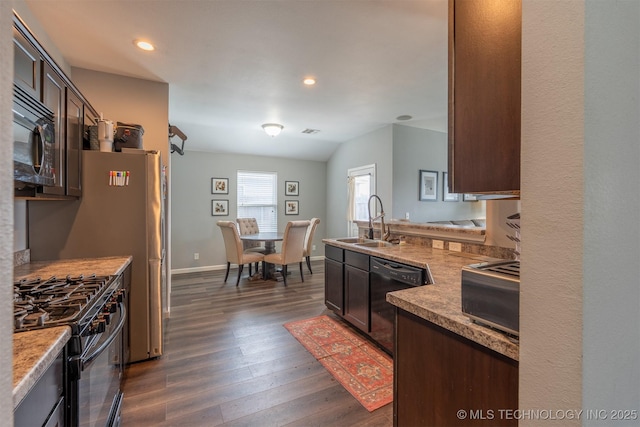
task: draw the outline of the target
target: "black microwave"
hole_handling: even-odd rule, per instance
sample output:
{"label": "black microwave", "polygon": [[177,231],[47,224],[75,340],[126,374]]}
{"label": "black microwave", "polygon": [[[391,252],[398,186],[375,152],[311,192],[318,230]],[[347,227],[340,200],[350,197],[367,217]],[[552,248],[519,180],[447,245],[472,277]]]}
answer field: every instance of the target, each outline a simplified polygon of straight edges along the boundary
{"label": "black microwave", "polygon": [[13,116],[13,129],[14,141],[13,152],[14,174],[14,188],[20,188],[31,186],[55,186],[55,143],[54,120],[53,112],[18,86],[14,85]]}

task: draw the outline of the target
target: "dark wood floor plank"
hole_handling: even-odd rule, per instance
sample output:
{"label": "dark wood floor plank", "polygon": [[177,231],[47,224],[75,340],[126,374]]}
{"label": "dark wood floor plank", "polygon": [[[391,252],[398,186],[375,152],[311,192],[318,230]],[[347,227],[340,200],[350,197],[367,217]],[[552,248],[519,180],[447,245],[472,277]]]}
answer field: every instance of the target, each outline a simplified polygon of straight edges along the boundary
{"label": "dark wood floor plank", "polygon": [[[361,406],[284,327],[284,323],[331,313],[324,307],[324,262],[313,261],[313,276],[305,272],[305,283],[301,282],[296,272],[285,288],[282,282],[256,280],[248,281],[245,274],[237,288],[233,279],[223,284],[224,271],[191,273],[172,276],[171,317],[166,321],[164,355],[158,359],[132,364],[128,369],[124,389],[122,426],[259,426],[362,426],[375,427],[392,425],[392,404],[370,413]],[[229,274],[234,277],[238,270]]]}

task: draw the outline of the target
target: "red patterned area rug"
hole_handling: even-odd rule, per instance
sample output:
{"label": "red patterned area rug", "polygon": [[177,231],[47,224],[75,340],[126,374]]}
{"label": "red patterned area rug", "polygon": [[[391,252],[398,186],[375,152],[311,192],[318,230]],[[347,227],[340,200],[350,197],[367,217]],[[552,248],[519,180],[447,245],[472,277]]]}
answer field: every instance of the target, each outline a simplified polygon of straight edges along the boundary
{"label": "red patterned area rug", "polygon": [[287,323],[283,325],[343,386],[347,390],[370,412],[393,401],[393,361],[388,355],[367,340],[340,323],[324,315],[318,317]]}

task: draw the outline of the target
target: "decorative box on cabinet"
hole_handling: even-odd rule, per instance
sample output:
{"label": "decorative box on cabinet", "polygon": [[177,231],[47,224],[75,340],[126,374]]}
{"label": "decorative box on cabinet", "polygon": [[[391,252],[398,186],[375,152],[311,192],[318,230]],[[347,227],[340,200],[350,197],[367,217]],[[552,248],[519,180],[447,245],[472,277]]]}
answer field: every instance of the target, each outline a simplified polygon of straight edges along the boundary
{"label": "decorative box on cabinet", "polygon": [[450,191],[454,193],[505,193],[519,195],[520,185],[521,69],[521,0],[449,0],[449,124],[448,135],[449,157],[448,171]]}

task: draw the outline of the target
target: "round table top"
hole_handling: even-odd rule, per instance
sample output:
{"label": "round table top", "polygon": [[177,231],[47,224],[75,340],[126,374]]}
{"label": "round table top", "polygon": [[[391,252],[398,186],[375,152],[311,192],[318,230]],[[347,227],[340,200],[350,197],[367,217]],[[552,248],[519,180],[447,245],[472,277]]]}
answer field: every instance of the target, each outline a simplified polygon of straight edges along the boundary
{"label": "round table top", "polygon": [[240,235],[241,240],[258,241],[283,241],[283,233],[279,232],[258,232],[260,233],[244,235]]}

